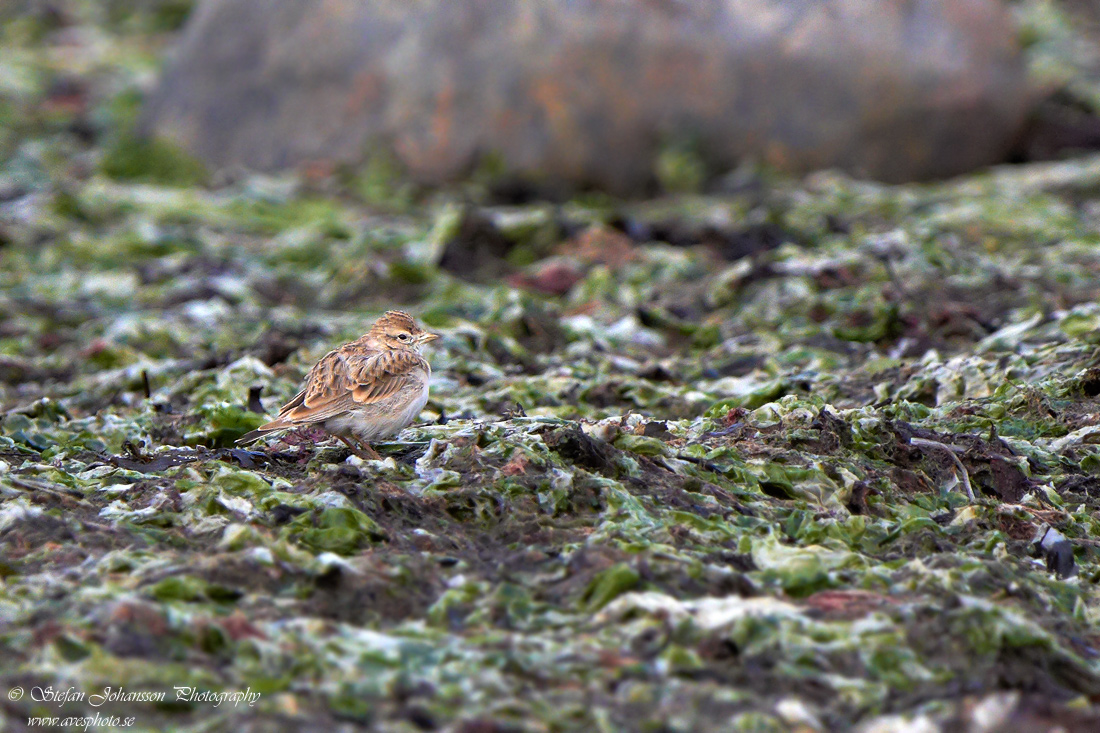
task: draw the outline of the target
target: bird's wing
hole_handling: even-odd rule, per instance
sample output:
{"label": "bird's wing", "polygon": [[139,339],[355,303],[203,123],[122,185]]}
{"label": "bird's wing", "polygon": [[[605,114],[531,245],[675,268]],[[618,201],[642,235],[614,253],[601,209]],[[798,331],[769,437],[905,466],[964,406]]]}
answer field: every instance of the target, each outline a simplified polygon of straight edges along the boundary
{"label": "bird's wing", "polygon": [[349,376],[355,385],[352,390],[352,397],[357,405],[367,405],[384,400],[396,394],[422,373],[430,373],[430,368],[426,360],[415,351],[396,350],[383,352],[369,358],[357,360],[349,365]]}
{"label": "bird's wing", "polygon": [[349,355],[337,349],[324,357],[309,374],[306,387],[301,394],[286,405],[280,413],[280,420],[296,424],[320,422],[362,406],[378,402],[394,395],[407,385],[419,370],[430,371],[427,362],[417,353],[410,351],[387,351],[371,355]]}

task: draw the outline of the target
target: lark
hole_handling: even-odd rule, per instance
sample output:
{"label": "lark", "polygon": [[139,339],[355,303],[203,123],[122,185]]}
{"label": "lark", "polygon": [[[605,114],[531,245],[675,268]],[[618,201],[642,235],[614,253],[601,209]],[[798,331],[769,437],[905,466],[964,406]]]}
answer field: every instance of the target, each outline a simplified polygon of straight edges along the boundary
{"label": "lark", "polygon": [[341,440],[357,455],[363,458],[381,458],[370,443],[393,435],[411,423],[422,410],[428,399],[431,368],[420,352],[422,345],[439,337],[422,329],[409,314],[401,311],[388,311],[376,321],[365,335],[328,353],[308,372],[303,389],[280,409],[277,418],[242,436],[237,442],[243,444],[252,442],[265,435],[298,427],[317,425]]}

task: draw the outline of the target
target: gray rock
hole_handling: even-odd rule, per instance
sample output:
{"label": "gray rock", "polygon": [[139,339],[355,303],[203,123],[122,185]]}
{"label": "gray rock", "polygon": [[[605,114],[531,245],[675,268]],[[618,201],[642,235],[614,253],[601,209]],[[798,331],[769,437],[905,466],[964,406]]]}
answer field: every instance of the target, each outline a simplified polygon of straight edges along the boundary
{"label": "gray rock", "polygon": [[144,130],[176,141],[212,166],[272,170],[318,161],[357,162],[372,150],[387,149],[421,182],[439,183],[464,175],[489,153],[510,172],[536,180],[630,192],[652,183],[656,156],[664,145],[687,141],[715,173],[751,157],[795,172],[831,167],[887,181],[944,177],[1003,160],[1021,129],[1031,100],[1013,26],[997,0],[389,0],[203,0],[195,12],[145,113]]}

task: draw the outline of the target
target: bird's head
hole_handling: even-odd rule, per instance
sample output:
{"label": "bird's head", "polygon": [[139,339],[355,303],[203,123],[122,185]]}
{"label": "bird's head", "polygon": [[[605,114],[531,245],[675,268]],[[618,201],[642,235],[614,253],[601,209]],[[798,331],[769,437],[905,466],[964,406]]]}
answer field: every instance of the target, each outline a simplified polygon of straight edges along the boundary
{"label": "bird's head", "polygon": [[410,349],[418,351],[426,343],[437,339],[438,335],[426,331],[418,325],[411,315],[402,311],[388,311],[375,322],[367,335],[386,349]]}

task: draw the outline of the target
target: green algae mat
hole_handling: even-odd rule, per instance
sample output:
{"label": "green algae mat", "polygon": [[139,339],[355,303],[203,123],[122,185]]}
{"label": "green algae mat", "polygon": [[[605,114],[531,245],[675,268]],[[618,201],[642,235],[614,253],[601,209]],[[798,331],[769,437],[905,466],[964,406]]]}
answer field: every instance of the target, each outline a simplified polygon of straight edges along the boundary
{"label": "green algae mat", "polygon": [[[382,154],[360,170],[312,170],[282,177],[212,176],[177,151],[130,136],[140,101],[185,3],[112,3],[7,21],[0,64],[0,729],[239,731],[965,731],[1100,730],[1100,156],[1008,167],[945,183],[886,187],[824,173],[793,181],[747,166],[704,195],[684,191],[644,201],[503,199],[488,172],[451,191],[421,191],[405,183]],[[309,366],[393,306],[407,308],[442,337],[426,349],[435,373],[430,401],[418,421],[364,462],[318,431],[299,431],[244,451],[233,444],[296,392]],[[693,189],[674,174],[692,160],[668,158],[668,190]],[[1035,25],[1056,47],[1062,26]]]}

